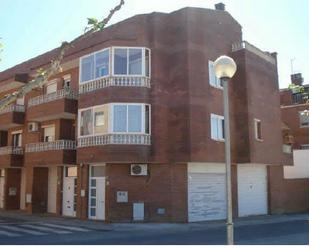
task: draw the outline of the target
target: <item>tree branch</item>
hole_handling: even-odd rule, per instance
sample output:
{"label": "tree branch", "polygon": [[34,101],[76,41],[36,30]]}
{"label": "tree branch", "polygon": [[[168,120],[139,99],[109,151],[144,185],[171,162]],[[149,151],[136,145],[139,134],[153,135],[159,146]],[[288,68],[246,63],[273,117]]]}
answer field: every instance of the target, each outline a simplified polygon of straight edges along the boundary
{"label": "tree branch", "polygon": [[[38,87],[42,87],[43,85],[47,83],[48,79],[61,71],[61,63],[64,57],[65,53],[69,48],[73,47],[76,42],[89,37],[98,31],[102,31],[108,23],[116,12],[120,10],[122,6],[126,2],[124,0],[120,0],[120,3],[110,11],[109,15],[100,22],[96,23],[100,25],[95,25],[88,27],[84,34],[76,38],[70,42],[63,42],[59,49],[59,54],[55,59],[51,61],[50,65],[47,69],[43,70],[42,69],[38,71],[38,75],[35,78],[13,93],[8,95],[0,100],[0,111],[17,100],[17,98],[23,97],[32,90]],[[89,26],[89,21],[88,24]]]}

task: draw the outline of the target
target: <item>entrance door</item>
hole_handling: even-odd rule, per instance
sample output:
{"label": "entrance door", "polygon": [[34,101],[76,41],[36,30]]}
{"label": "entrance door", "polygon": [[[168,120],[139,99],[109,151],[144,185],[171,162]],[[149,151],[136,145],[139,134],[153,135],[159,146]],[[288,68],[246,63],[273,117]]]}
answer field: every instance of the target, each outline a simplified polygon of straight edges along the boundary
{"label": "entrance door", "polygon": [[103,166],[91,166],[90,169],[89,190],[89,214],[88,214],[90,219],[103,220],[105,220],[105,167]]}
{"label": "entrance door", "polygon": [[77,189],[77,167],[64,167],[63,188],[63,207],[62,211],[64,216],[76,216],[76,209]]}
{"label": "entrance door", "polygon": [[4,184],[5,180],[4,173],[4,169],[0,170],[0,208],[4,208]]}

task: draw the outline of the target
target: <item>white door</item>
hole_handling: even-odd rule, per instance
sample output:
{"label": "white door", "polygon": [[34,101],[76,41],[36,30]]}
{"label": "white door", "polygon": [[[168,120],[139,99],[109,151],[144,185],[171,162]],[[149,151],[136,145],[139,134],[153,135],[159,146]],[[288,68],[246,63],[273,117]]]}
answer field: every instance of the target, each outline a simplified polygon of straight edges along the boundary
{"label": "white door", "polygon": [[238,214],[240,217],[254,215],[262,215],[268,213],[267,180],[267,169],[265,165],[245,164],[247,165],[238,165],[238,173],[237,171],[238,179]]}
{"label": "white door", "polygon": [[200,221],[215,220],[226,219],[226,183],[225,174],[221,173],[206,173],[188,172],[188,210],[189,208],[188,218],[189,222]]}
{"label": "white door", "polygon": [[105,174],[104,176],[105,167],[103,166],[91,166],[90,169],[89,193],[89,218],[92,219],[101,220],[105,220]]}
{"label": "white door", "polygon": [[76,207],[77,187],[77,167],[64,167],[63,188],[63,201],[62,212],[64,216],[76,216]]}
{"label": "white door", "polygon": [[5,183],[4,170],[2,169],[0,173],[1,174],[0,177],[0,208],[4,208],[4,183]]}

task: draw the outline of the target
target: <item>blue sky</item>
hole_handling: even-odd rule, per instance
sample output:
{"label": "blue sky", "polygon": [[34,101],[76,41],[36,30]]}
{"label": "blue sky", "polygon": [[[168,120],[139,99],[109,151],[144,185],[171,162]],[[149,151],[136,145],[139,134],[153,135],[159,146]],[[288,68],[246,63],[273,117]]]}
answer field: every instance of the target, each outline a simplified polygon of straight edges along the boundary
{"label": "blue sky", "polygon": [[[119,0],[1,0],[0,7],[0,35],[5,50],[1,53],[0,71],[1,71],[54,48],[60,45],[61,41],[70,40],[82,33],[85,26],[87,17],[94,17],[101,18],[106,16],[110,10]],[[309,58],[309,37],[308,33],[309,21],[309,0],[304,0],[222,0],[226,4],[226,8],[242,26],[244,39],[264,50],[278,52],[279,83],[281,87],[286,87],[290,81],[291,61],[294,57],[293,66],[295,72],[302,72],[305,82],[309,82],[309,65],[305,63],[305,58]],[[188,6],[211,8],[220,0],[157,0],[153,1],[145,0],[126,0],[126,4],[121,11],[116,14],[112,20],[111,24],[137,14],[156,11],[169,12]]]}

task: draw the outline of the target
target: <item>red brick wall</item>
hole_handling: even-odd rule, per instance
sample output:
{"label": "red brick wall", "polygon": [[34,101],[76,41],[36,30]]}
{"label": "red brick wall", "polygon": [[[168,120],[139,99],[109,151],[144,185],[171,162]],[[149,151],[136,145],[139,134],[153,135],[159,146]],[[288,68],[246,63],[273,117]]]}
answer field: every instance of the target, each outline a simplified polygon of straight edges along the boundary
{"label": "red brick wall", "polygon": [[268,166],[269,186],[270,214],[288,213],[305,212],[309,212],[309,179],[283,179],[283,167],[277,166]]}

